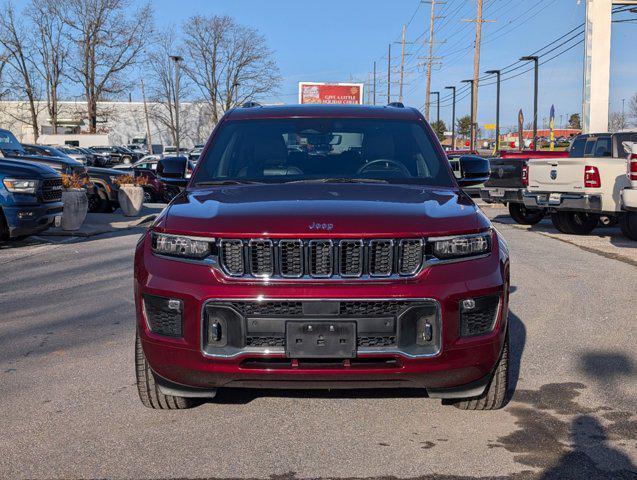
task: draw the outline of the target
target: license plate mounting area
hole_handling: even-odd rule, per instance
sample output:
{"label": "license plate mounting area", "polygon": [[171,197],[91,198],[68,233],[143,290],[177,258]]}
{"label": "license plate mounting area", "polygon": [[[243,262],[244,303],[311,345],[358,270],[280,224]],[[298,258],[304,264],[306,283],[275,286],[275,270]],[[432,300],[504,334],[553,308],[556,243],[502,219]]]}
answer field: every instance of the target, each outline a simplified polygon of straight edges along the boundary
{"label": "license plate mounting area", "polygon": [[351,321],[308,320],[304,321],[286,321],[286,357],[291,358],[355,358],[357,346],[356,337],[356,322]]}

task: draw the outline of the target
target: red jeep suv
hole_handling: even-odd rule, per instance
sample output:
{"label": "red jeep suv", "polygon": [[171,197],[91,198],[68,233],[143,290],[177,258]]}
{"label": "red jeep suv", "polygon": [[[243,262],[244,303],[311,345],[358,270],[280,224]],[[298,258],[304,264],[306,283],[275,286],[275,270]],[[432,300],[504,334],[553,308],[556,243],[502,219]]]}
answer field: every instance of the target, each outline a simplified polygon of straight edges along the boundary
{"label": "red jeep suv", "polygon": [[137,319],[136,368],[139,395],[144,406],[160,409],[182,409],[196,404],[198,399],[214,396],[218,388],[372,388],[415,387],[464,409],[497,409],[504,404],[507,391],[509,258],[506,243],[461,187],[482,183],[489,177],[488,161],[474,156],[462,159],[457,179],[432,129],[418,111],[395,103],[385,107],[357,106],[262,106],[249,104],[226,113],[211,135],[187,187],[170,203],[138,243],[135,259],[135,294]]}

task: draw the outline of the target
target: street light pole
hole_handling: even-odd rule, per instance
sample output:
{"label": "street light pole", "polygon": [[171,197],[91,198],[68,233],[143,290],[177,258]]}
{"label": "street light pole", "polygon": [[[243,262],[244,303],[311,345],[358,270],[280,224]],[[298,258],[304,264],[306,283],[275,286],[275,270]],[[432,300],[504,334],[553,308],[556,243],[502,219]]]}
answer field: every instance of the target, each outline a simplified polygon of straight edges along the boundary
{"label": "street light pole", "polygon": [[452,90],[452,135],[451,150],[455,150],[455,125],[456,103],[456,87],[454,86],[446,86],[445,89],[449,89]]}
{"label": "street light pole", "polygon": [[471,105],[470,116],[471,120],[470,131],[470,150],[474,152],[475,142],[475,138],[474,131],[475,127],[474,120],[474,90],[473,85],[474,87],[474,82],[473,78],[468,80],[463,80],[462,83],[469,83],[471,88]]}
{"label": "street light pole", "polygon": [[539,56],[525,56],[520,58],[520,61],[534,61],[534,98],[533,131],[533,150],[536,151],[537,149],[537,122],[538,100],[538,84]]}
{"label": "street light pole", "polygon": [[488,74],[492,74],[496,75],[496,125],[495,136],[496,134],[495,151],[497,152],[499,151],[500,139],[500,96],[501,74],[501,70],[490,70],[485,73]]}

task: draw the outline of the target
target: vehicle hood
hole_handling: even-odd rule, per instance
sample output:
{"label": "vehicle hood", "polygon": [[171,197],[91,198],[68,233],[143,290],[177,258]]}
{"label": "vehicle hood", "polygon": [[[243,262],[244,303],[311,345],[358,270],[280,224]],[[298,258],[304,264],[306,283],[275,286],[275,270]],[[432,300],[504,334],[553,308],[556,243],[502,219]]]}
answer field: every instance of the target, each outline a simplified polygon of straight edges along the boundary
{"label": "vehicle hood", "polygon": [[472,233],[486,228],[491,224],[470,199],[458,190],[418,186],[354,184],[278,184],[274,185],[249,185],[216,187],[190,190],[179,195],[157,220],[156,228],[178,233],[197,235],[220,235],[244,237],[275,236],[307,237],[352,236],[356,238],[368,236],[440,236],[458,233]]}
{"label": "vehicle hood", "polygon": [[0,159],[0,175],[7,177],[30,178],[35,178],[57,176],[57,173],[51,168],[41,165],[29,162],[18,160],[10,160]]}

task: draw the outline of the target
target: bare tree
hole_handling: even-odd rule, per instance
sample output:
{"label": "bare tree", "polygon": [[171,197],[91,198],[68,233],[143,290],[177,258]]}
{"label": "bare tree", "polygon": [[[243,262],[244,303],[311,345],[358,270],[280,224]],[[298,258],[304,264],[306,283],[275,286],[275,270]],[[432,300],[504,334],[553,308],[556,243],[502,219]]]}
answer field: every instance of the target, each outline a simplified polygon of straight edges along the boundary
{"label": "bare tree", "polygon": [[66,0],[58,3],[58,10],[68,28],[68,37],[77,48],[74,61],[70,63],[70,77],[81,84],[86,98],[90,133],[97,132],[97,102],[107,97],[119,94],[128,88],[131,82],[124,73],[138,62],[152,32],[152,10],[148,4],[135,11],[131,9],[131,0]]}
{"label": "bare tree", "polygon": [[629,116],[633,119],[635,125],[637,125],[637,93],[636,93],[630,98],[628,108],[629,112]]}
{"label": "bare tree", "polygon": [[[147,63],[149,67],[146,71],[149,82],[149,97],[152,102],[149,113],[155,124],[159,124],[169,135],[175,145],[177,129],[176,120],[175,98],[178,93],[180,99],[184,99],[189,94],[189,90],[183,69],[179,69],[180,80],[179,85],[179,92],[176,92],[174,62],[170,59],[170,55],[182,55],[176,43],[174,30],[170,29],[158,36],[147,56]],[[181,137],[184,133],[185,122],[181,122],[180,129]]]}
{"label": "bare tree", "polygon": [[623,113],[617,112],[612,112],[609,117],[609,123],[608,128],[611,133],[617,132],[626,129],[628,125],[626,117]]}
{"label": "bare tree", "polygon": [[[8,1],[2,5],[0,12],[0,44],[4,49],[4,59],[9,69],[5,67],[7,84],[11,92],[16,94],[18,98],[26,98],[27,103],[28,117],[14,116],[16,120],[30,124],[33,130],[34,139],[36,143],[39,135],[38,113],[37,74],[34,61],[34,50],[33,45],[26,33],[26,27],[16,18],[14,6]],[[17,108],[18,113],[23,109]]]}
{"label": "bare tree", "polygon": [[59,109],[58,102],[61,83],[69,51],[69,47],[64,35],[64,23],[56,7],[57,2],[53,0],[32,0],[27,10],[27,14],[31,21],[36,34],[35,44],[38,55],[38,60],[35,64],[38,71],[44,81],[47,101],[47,109],[53,131],[57,135]]}
{"label": "bare tree", "polygon": [[211,105],[213,122],[217,123],[220,115],[228,109],[247,100],[256,100],[261,96],[276,89],[280,83],[279,71],[272,54],[266,43],[265,38],[254,29],[237,24],[230,16],[209,16],[197,15],[192,17],[184,24],[185,50],[188,54],[185,69],[188,76],[200,91],[202,95]]}

